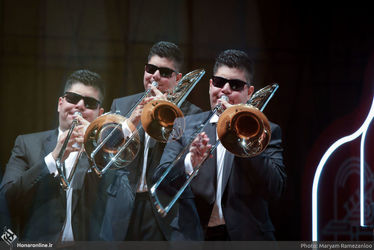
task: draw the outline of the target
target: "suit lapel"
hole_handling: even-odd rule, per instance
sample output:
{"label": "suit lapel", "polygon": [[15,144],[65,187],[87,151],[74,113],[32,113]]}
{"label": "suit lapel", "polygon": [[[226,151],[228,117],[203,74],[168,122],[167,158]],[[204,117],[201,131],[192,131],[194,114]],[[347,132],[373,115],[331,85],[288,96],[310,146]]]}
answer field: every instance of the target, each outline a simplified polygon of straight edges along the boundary
{"label": "suit lapel", "polygon": [[144,144],[145,138],[145,132],[143,128],[141,123],[140,122],[137,128],[139,132],[139,135],[141,143]]}
{"label": "suit lapel", "polygon": [[73,188],[72,201],[72,207],[71,209],[73,214],[76,208],[78,201],[79,200],[81,196],[80,194],[83,187],[86,174],[90,166],[89,163],[88,159],[85,153],[83,151],[78,161],[74,175],[71,181],[71,187]]}
{"label": "suit lapel", "polygon": [[[162,152],[155,152],[158,151],[157,142],[156,140],[151,137],[149,138],[148,147],[147,164],[146,176],[148,177],[150,172],[151,172],[151,169],[153,169],[154,162],[152,162],[153,156],[153,154],[159,154]],[[148,181],[148,178],[147,179]]]}
{"label": "suit lapel", "polygon": [[54,150],[55,147],[57,143],[58,129],[56,129],[50,132],[52,133],[47,137],[45,142],[43,146],[43,147],[44,153],[43,151],[44,156],[45,156]]}

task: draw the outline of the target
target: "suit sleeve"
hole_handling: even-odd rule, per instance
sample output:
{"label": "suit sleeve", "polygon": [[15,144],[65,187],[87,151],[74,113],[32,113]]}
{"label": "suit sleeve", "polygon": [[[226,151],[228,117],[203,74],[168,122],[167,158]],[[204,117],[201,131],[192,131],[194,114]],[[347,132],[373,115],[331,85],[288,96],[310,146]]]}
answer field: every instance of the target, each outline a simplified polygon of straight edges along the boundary
{"label": "suit sleeve", "polygon": [[249,180],[256,184],[257,188],[259,186],[263,196],[269,199],[277,199],[281,196],[284,191],[285,187],[286,179],[285,167],[283,163],[283,159],[281,142],[281,130],[279,126],[275,125],[272,129],[272,137],[270,142],[268,146],[263,153],[259,155],[252,158],[243,158],[235,157],[235,161],[240,161],[239,167],[248,168],[247,172]]}
{"label": "suit sleeve", "polygon": [[42,157],[38,161],[31,165],[28,154],[31,154],[27,150],[23,136],[18,136],[15,143],[11,156],[7,165],[5,173],[0,188],[0,192],[5,194],[8,200],[17,200],[21,198],[26,196],[33,188],[36,185],[44,178],[49,178],[53,179],[52,175],[49,174],[49,171]]}

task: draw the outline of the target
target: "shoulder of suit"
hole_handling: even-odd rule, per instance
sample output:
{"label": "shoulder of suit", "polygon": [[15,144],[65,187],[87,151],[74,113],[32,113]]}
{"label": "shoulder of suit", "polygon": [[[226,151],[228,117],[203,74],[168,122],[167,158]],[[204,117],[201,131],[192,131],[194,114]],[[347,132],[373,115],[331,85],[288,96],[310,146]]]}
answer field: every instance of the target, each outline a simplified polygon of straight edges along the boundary
{"label": "shoulder of suit", "polygon": [[31,142],[29,143],[35,144],[35,142],[39,140],[42,141],[50,137],[51,136],[56,135],[57,137],[58,133],[58,129],[57,128],[53,130],[51,130],[38,132],[26,134],[23,134],[16,137],[20,139],[22,138],[25,142],[26,143]]}
{"label": "shoulder of suit", "polygon": [[143,92],[132,95],[114,99],[111,106],[111,111],[114,112],[118,110],[122,113],[122,114],[127,112],[132,106],[134,104],[144,95],[144,92]]}
{"label": "shoulder of suit", "polygon": [[202,111],[199,107],[187,101],[186,101],[182,104],[181,109],[184,114],[190,115],[193,114],[201,113]]}
{"label": "shoulder of suit", "polygon": [[210,111],[203,111],[205,112],[200,112],[193,114],[192,114],[185,116],[185,119],[188,120],[201,120],[205,118],[209,115]]}
{"label": "shoulder of suit", "polygon": [[282,131],[280,126],[277,124],[269,121],[270,125],[271,133],[272,131],[272,136],[276,135],[277,134],[281,135]]}
{"label": "shoulder of suit", "polygon": [[22,137],[27,138],[43,137],[46,137],[51,135],[55,133],[57,133],[58,129],[56,127],[56,129],[44,131],[32,133],[19,135]]}
{"label": "shoulder of suit", "polygon": [[139,93],[131,95],[118,98],[116,98],[113,100],[113,104],[115,101],[116,103],[120,103],[127,102],[133,99],[138,99],[145,94],[143,93],[145,92],[140,92],[142,93]]}
{"label": "shoulder of suit", "polygon": [[275,128],[276,127],[281,127],[279,125],[273,122],[269,121],[270,125],[270,126]]}

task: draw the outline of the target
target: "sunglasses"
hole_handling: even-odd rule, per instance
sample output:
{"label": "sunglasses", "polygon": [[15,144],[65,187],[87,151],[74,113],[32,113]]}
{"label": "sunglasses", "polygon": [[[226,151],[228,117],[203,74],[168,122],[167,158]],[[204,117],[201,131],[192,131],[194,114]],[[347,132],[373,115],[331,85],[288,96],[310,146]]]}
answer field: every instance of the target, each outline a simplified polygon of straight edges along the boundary
{"label": "sunglasses", "polygon": [[86,108],[91,109],[93,110],[97,108],[101,102],[95,99],[95,98],[83,96],[76,93],[70,92],[65,92],[64,97],[67,101],[68,102],[72,104],[76,104],[81,100],[83,99],[84,100],[84,104]]}
{"label": "sunglasses", "polygon": [[222,77],[217,76],[213,76],[212,79],[213,86],[220,88],[221,88],[228,82],[230,86],[230,88],[234,91],[239,91],[243,90],[244,86],[249,84],[243,81],[236,79],[231,79],[229,80]]}
{"label": "sunglasses", "polygon": [[158,67],[152,64],[146,64],[145,67],[145,71],[150,74],[154,74],[157,70],[159,70],[161,77],[170,78],[174,72],[177,73],[176,71],[166,67]]}

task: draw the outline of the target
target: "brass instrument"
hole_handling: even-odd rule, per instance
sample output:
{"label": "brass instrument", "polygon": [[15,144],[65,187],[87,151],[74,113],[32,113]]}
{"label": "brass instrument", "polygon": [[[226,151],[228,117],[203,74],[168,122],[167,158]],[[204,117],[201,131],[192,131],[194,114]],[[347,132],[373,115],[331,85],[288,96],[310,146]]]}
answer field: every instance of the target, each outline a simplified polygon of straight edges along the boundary
{"label": "brass instrument", "polygon": [[[234,154],[241,157],[252,157],[261,153],[269,143],[271,134],[269,122],[265,115],[261,113],[280,85],[274,84],[265,87],[256,92],[246,104],[242,104],[234,105],[222,112],[222,107],[219,105],[216,106],[211,114],[197,129],[190,138],[189,143],[166,168],[161,176],[151,188],[150,191],[153,203],[157,210],[162,216],[166,216],[172,207],[196,175],[203,164],[209,157],[220,143],[229,151]],[[217,134],[219,138],[211,149],[208,155],[198,166],[194,167],[193,171],[188,178],[176,192],[169,203],[165,207],[162,203],[160,198],[157,193],[160,185],[180,159],[184,155],[188,152],[190,147],[196,136],[202,132],[204,128],[209,122],[212,116],[221,113],[217,126]]]}
{"label": "brass instrument", "polygon": [[187,74],[178,84],[171,93],[168,93],[167,100],[153,100],[145,105],[141,117],[141,122],[146,133],[158,141],[166,143],[170,135],[174,139],[178,139],[182,134],[184,130],[184,126],[183,119],[178,119],[182,122],[176,127],[174,123],[176,118],[183,118],[183,114],[180,107],[193,88],[205,73],[203,69],[198,69]]}
{"label": "brass instrument", "polygon": [[139,152],[140,146],[140,142],[139,131],[144,128],[147,133],[152,137],[161,141],[166,141],[171,133],[173,137],[179,135],[184,128],[177,129],[173,129],[174,118],[183,116],[182,112],[179,108],[189,93],[205,73],[204,69],[199,69],[186,74],[178,83],[171,93],[166,97],[171,101],[161,100],[153,100],[144,106],[141,119],[143,127],[141,126],[135,127],[128,118],[140,103],[150,93],[150,88],[143,96],[132,108],[125,117],[120,115],[111,113],[103,115],[94,120],[87,129],[84,140],[85,150],[90,160],[93,164],[95,172],[100,176],[110,169],[119,169],[125,167],[133,161]]}
{"label": "brass instrument", "polygon": [[[100,176],[105,173],[108,169],[113,169],[125,167],[134,160],[137,155],[139,150],[140,138],[137,129],[127,117],[130,117],[132,113],[136,108],[151,92],[151,87],[144,94],[131,108],[125,116],[122,116],[116,113],[107,113],[95,119],[87,128],[84,138],[84,142],[86,153],[89,159],[93,164],[93,168],[97,175]],[[158,87],[158,82],[152,82],[152,86]]]}
{"label": "brass instrument", "polygon": [[[89,126],[86,131],[84,141],[85,149],[88,157],[93,164],[93,168],[97,175],[101,176],[103,174],[109,169],[121,168],[126,166],[134,160],[139,151],[140,143],[140,139],[138,131],[134,125],[132,124],[130,120],[118,114],[110,113],[101,116],[94,120]],[[126,129],[128,129],[127,133],[125,133]]]}
{"label": "brass instrument", "polygon": [[267,118],[262,112],[268,102],[272,97],[279,86],[276,83],[265,87],[256,92],[246,104],[242,104],[234,105],[224,111],[220,116],[217,126],[217,134],[221,144],[230,152],[241,157],[253,157],[263,152],[270,141],[271,133],[269,122]]}
{"label": "brass instrument", "polygon": [[[60,184],[64,190],[67,190],[70,185],[70,182],[75,171],[75,166],[72,170],[68,178],[67,179],[64,173],[62,159],[64,154],[65,154],[66,148],[71,136],[74,129],[78,123],[79,123],[77,118],[73,119],[73,120],[67,135],[61,148],[57,158],[56,161],[56,167],[59,174],[60,180]],[[81,116],[83,115],[78,111],[77,111],[73,114]],[[81,152],[77,155],[79,156]]]}

